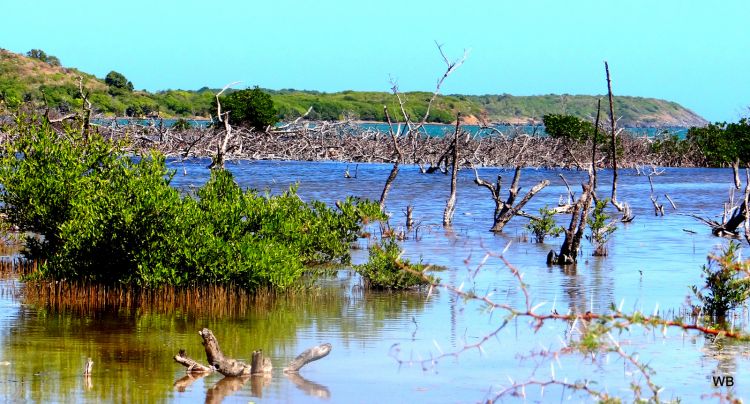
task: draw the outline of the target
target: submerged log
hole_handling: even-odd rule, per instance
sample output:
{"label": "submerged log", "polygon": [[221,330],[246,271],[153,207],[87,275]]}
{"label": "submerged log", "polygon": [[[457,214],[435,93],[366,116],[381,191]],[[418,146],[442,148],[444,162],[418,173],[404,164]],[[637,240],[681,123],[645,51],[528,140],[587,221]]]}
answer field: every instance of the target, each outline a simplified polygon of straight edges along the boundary
{"label": "submerged log", "polygon": [[[187,356],[183,349],[173,358],[176,362],[186,367],[188,373],[205,374],[216,371],[227,377],[240,377],[270,375],[273,368],[270,359],[264,357],[261,350],[253,351],[251,365],[225,356],[221,350],[218,341],[210,329],[204,328],[198,332],[203,340],[208,366],[203,365]],[[284,369],[284,373],[295,373],[306,364],[324,357],[328,355],[332,349],[332,345],[328,342],[306,350],[299,355]]]}
{"label": "submerged log", "polygon": [[202,364],[187,356],[185,350],[181,349],[178,354],[174,356],[174,360],[178,363],[186,367],[188,373],[210,373],[214,371],[213,367],[206,366]]}
{"label": "submerged log", "polygon": [[233,377],[242,376],[247,376],[251,374],[251,366],[235,359],[225,357],[219,346],[220,345],[210,329],[205,328],[198,332],[203,339],[203,343],[209,365],[214,367],[217,371],[225,376]]}
{"label": "submerged log", "polygon": [[332,345],[329,343],[325,343],[306,350],[299,355],[284,368],[284,373],[296,373],[301,368],[307,364],[322,358],[328,355],[332,349]]}

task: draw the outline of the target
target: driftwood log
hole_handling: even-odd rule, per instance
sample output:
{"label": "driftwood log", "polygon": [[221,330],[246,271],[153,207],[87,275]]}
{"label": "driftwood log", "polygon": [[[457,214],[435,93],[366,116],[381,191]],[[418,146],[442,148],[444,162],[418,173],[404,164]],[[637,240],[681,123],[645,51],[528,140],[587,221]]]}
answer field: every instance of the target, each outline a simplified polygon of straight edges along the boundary
{"label": "driftwood log", "polygon": [[[226,357],[220,348],[218,341],[210,329],[204,328],[198,332],[203,340],[208,366],[202,364],[188,357],[183,349],[173,359],[187,368],[187,372],[193,374],[205,374],[216,371],[227,377],[240,377],[270,374],[272,370],[272,362],[267,358],[263,357],[262,351],[258,350],[253,352],[251,365],[238,360]],[[296,373],[305,365],[328,355],[332,349],[332,344],[325,343],[306,350],[299,355],[284,368],[284,373]]]}

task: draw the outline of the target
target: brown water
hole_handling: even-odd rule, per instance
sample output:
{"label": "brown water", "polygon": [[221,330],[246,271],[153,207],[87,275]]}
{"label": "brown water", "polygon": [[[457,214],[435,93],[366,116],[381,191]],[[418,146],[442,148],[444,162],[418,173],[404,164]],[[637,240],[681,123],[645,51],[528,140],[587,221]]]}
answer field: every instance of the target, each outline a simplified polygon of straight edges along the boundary
{"label": "brown water", "polygon": [[[474,402],[493,397],[513,380],[544,379],[595,380],[598,388],[631,401],[630,383],[643,381],[614,354],[589,357],[562,355],[557,362],[533,354],[543,350],[558,350],[578,332],[565,322],[549,322],[535,332],[525,319],[515,319],[478,349],[462,350],[500,327],[504,313],[488,313],[477,303],[459,301],[444,289],[435,293],[363,293],[356,275],[346,269],[321,280],[314,292],[257,302],[243,302],[244,307],[199,311],[146,305],[132,309],[52,307],[18,297],[25,287],[12,278],[0,282],[0,393],[7,401],[52,402],[308,402]],[[620,227],[611,240],[609,258],[589,257],[593,249],[585,242],[582,261],[574,272],[544,265],[546,251],[559,248],[560,239],[551,239],[544,245],[519,241],[525,219],[515,218],[500,237],[490,234],[492,204],[488,191],[473,184],[471,171],[461,171],[454,229],[448,233],[439,225],[450,179],[440,174],[420,175],[416,167],[403,167],[387,202],[395,223],[402,223],[405,206],[412,203],[416,220],[421,222],[420,241],[412,237],[403,244],[408,258],[445,266],[449,269],[438,274],[445,283],[484,293],[491,291],[495,300],[521,306],[524,297],[509,270],[496,258],[489,258],[480,272],[475,270],[488,251],[500,252],[523,273],[535,304],[546,303],[540,310],[603,312],[613,302],[627,311],[637,310],[669,316],[682,311],[690,285],[701,284],[700,269],[706,256],[725,241],[711,237],[706,226],[689,217],[676,215],[663,196],[667,192],[682,213],[718,215],[732,180],[729,170],[669,169],[653,181],[668,216],[653,217],[647,178],[628,170],[621,175],[619,199],[629,201],[637,217],[632,224]],[[636,329],[614,336],[628,353],[635,353],[655,370],[654,382],[666,388],[660,396],[693,402],[720,389],[712,388],[711,375],[734,375],[736,395],[750,397],[749,344],[709,339],[671,329],[666,334]],[[377,199],[390,166],[359,164],[358,179],[344,179],[345,163],[245,162],[229,166],[243,185],[278,192],[298,181],[300,196],[329,202],[351,195]],[[181,348],[200,362],[205,358],[197,331],[205,326],[213,330],[227,355],[248,360],[252,351],[261,347],[277,369],[266,381],[223,380],[219,374],[189,380],[171,357]],[[521,183],[527,189],[544,177],[553,182],[530,203],[527,211],[554,204],[566,191],[557,171],[525,170]],[[302,369],[299,378],[285,377],[279,370],[303,349],[325,342],[333,343],[331,355]],[[186,187],[206,180],[205,162],[177,163],[176,186]],[[542,394],[537,388],[525,391],[531,400],[579,400],[585,397],[550,387]],[[87,356],[95,361],[93,375],[88,380],[80,375]],[[563,171],[571,185],[582,182],[583,173]],[[747,309],[732,321],[747,330]],[[480,169],[485,179],[493,179],[499,169]],[[366,249],[354,250],[354,261],[366,260]],[[461,352],[459,356],[430,360],[450,352]],[[600,190],[608,187],[603,173]],[[503,173],[510,182],[511,170]]]}

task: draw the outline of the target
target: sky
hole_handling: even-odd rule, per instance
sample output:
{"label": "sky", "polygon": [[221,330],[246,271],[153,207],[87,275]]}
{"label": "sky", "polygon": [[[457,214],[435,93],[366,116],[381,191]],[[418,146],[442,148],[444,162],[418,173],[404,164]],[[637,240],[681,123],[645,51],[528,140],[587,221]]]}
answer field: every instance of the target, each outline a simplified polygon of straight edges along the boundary
{"label": "sky", "polygon": [[120,0],[1,0],[0,47],[22,54],[35,47],[60,58],[62,64],[103,77],[112,69],[124,74],[140,90],[219,88],[239,80],[239,88],[258,86],[272,89],[293,88],[331,92],[348,90],[389,91],[391,78],[398,82],[401,91],[432,91],[446,66],[436,47],[437,41],[450,59],[460,58],[468,50],[466,62],[446,80],[441,93],[534,95],[545,94],[606,94],[604,61],[609,61],[614,94],[661,98],[679,103],[711,121],[733,121],[750,114],[750,0],[695,1],[691,0],[588,0],[475,0],[453,1],[395,0],[364,1],[348,0],[245,0]]}

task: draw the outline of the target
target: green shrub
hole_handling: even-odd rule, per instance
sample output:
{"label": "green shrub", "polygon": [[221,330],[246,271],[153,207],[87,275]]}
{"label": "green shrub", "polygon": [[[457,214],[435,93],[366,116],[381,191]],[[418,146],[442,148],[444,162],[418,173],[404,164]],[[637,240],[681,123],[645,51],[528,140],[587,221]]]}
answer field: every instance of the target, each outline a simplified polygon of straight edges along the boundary
{"label": "green shrub", "polygon": [[611,215],[610,215],[604,211],[609,202],[609,198],[605,199],[601,199],[596,201],[595,205],[590,217],[587,220],[587,224],[589,225],[590,233],[587,237],[591,243],[595,246],[593,256],[604,256],[608,255],[607,244],[611,235],[616,229],[616,225],[611,219]]}
{"label": "green shrub", "polygon": [[229,111],[230,123],[255,128],[256,130],[263,131],[269,126],[274,125],[277,121],[277,113],[270,95],[264,92],[256,86],[256,88],[237,91],[231,93],[221,99],[222,111]]}
{"label": "green shrub", "polygon": [[703,275],[705,279],[705,285],[700,289],[696,286],[691,287],[692,291],[701,302],[705,313],[713,317],[719,321],[723,321],[728,312],[741,305],[750,297],[750,260],[738,261],[739,244],[731,240],[720,256],[709,255],[707,264],[702,267]]}
{"label": "green shrub", "polygon": [[355,266],[356,271],[361,275],[365,282],[365,286],[374,289],[405,289],[423,286],[438,281],[425,273],[427,266],[421,263],[413,264],[406,260],[400,258],[402,251],[393,237],[382,238],[380,243],[368,247],[369,258],[367,263]]}
{"label": "green shrub", "polygon": [[[585,141],[590,138],[594,132],[594,125],[589,122],[572,115],[550,114],[543,115],[543,122],[545,127],[545,131],[551,138],[557,138],[570,139],[576,141]],[[601,143],[604,139],[598,137],[596,142]]]}
{"label": "green shrub", "polygon": [[303,203],[293,188],[278,197],[240,189],[228,171],[214,169],[208,182],[193,195],[182,195],[170,185],[172,175],[162,155],[154,153],[137,156],[124,155],[122,146],[93,133],[86,137],[72,129],[58,136],[48,125],[19,121],[12,141],[7,144],[0,160],[0,200],[9,223],[39,236],[27,238],[27,255],[45,260],[42,276],[55,279],[71,279],[107,283],[123,283],[151,286],[162,284],[180,285],[214,283],[232,283],[251,289],[259,286],[288,287],[302,275],[306,265],[327,262],[349,263],[349,243],[355,240],[362,224],[368,220],[383,218],[377,203],[350,198],[332,208],[320,202]]}
{"label": "green shrub", "polygon": [[554,220],[554,211],[545,206],[545,207],[539,209],[540,217],[539,219],[531,219],[529,223],[524,227],[528,230],[531,231],[535,238],[537,243],[543,243],[546,236],[558,237],[564,230],[562,227],[558,226]]}

